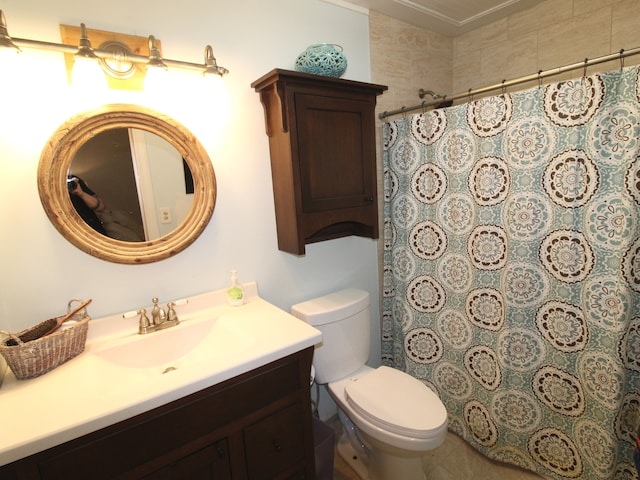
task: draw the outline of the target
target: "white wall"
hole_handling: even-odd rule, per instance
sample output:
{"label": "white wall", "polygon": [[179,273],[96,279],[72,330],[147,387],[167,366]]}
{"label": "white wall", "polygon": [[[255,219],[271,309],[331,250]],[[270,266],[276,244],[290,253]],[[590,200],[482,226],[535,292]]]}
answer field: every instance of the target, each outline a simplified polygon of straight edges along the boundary
{"label": "white wall", "polygon": [[[60,42],[59,24],[78,25],[81,21],[91,28],[161,39],[164,57],[201,63],[205,44],[212,44],[218,63],[231,71],[225,78],[230,109],[226,117],[204,92],[200,92],[186,79],[161,100],[138,93],[111,91],[107,97],[89,99],[81,96],[67,85],[62,54],[23,50],[19,57],[22,64],[13,74],[0,64],[1,107],[0,113],[0,224],[2,229],[0,259],[0,328],[16,331],[63,312],[69,298],[93,298],[90,315],[98,317],[147,305],[155,295],[163,301],[225,287],[232,267],[238,269],[241,281],[257,280],[262,297],[287,311],[296,302],[348,286],[363,288],[371,293],[373,315],[372,364],[380,363],[377,241],[352,237],[309,245],[306,256],[299,257],[278,251],[277,246],[268,143],[263,124],[263,109],[250,83],[274,68],[292,69],[297,55],[312,43],[328,42],[341,44],[350,63],[345,78],[363,81],[370,80],[368,16],[317,0],[116,0],[109,2],[66,0],[0,0],[11,36]],[[154,264],[133,266],[108,263],[90,256],[68,243],[52,226],[42,208],[37,191],[36,172],[41,151],[53,131],[71,115],[104,102],[139,103],[171,115],[195,133],[210,155],[218,183],[217,205],[211,222],[197,242],[175,257]],[[24,78],[17,76],[31,65],[42,68]]]}

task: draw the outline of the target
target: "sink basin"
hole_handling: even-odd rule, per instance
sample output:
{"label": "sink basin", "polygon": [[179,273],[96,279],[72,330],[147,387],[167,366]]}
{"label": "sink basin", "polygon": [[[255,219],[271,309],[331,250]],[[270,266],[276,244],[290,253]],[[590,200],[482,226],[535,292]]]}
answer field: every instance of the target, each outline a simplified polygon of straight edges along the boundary
{"label": "sink basin", "polygon": [[216,318],[183,322],[176,326],[143,335],[131,335],[126,340],[95,351],[96,355],[108,361],[121,366],[132,368],[146,368],[162,366],[179,360],[197,350],[209,335],[216,323]]}

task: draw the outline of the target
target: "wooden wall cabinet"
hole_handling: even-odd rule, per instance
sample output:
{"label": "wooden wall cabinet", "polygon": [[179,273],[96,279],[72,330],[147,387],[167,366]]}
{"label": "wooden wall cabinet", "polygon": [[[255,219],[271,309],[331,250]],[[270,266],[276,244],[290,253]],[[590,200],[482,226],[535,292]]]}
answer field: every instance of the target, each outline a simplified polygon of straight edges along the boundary
{"label": "wooden wall cabinet", "polygon": [[305,244],[350,235],[378,238],[378,228],[375,129],[375,112],[376,98],[388,87],[379,85],[276,69],[252,83],[252,87],[258,92],[265,111],[266,132],[269,140],[279,250],[300,255],[305,254]]}
{"label": "wooden wall cabinet", "polygon": [[315,479],[313,434],[309,380],[313,346],[302,351],[127,420],[10,464],[0,468],[0,478],[7,480],[82,480],[123,479],[168,480],[240,480]]}

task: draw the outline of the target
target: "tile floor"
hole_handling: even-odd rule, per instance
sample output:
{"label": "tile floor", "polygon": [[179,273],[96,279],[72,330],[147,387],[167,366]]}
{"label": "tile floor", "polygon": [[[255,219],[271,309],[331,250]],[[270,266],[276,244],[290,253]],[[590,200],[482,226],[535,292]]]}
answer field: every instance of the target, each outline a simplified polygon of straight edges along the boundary
{"label": "tile floor", "polygon": [[[443,445],[431,452],[425,459],[424,463],[427,480],[539,480],[543,478],[531,472],[520,469],[516,467],[492,461],[479,453],[458,436],[450,432]],[[336,451],[334,455],[334,480],[361,480]],[[339,436],[341,428],[336,416],[328,422],[336,431],[336,441]]]}

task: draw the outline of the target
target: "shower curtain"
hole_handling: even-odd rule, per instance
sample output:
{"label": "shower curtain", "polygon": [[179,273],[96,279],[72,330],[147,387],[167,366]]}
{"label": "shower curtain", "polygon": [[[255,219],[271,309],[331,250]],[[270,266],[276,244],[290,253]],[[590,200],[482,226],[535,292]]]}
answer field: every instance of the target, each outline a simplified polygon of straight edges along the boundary
{"label": "shower curtain", "polygon": [[638,67],[631,67],[480,99],[458,106],[398,118],[384,125],[384,220],[383,363],[405,370],[438,393],[448,411],[451,429],[491,459],[514,464],[552,479],[637,479],[633,455],[640,414],[640,84]]}

